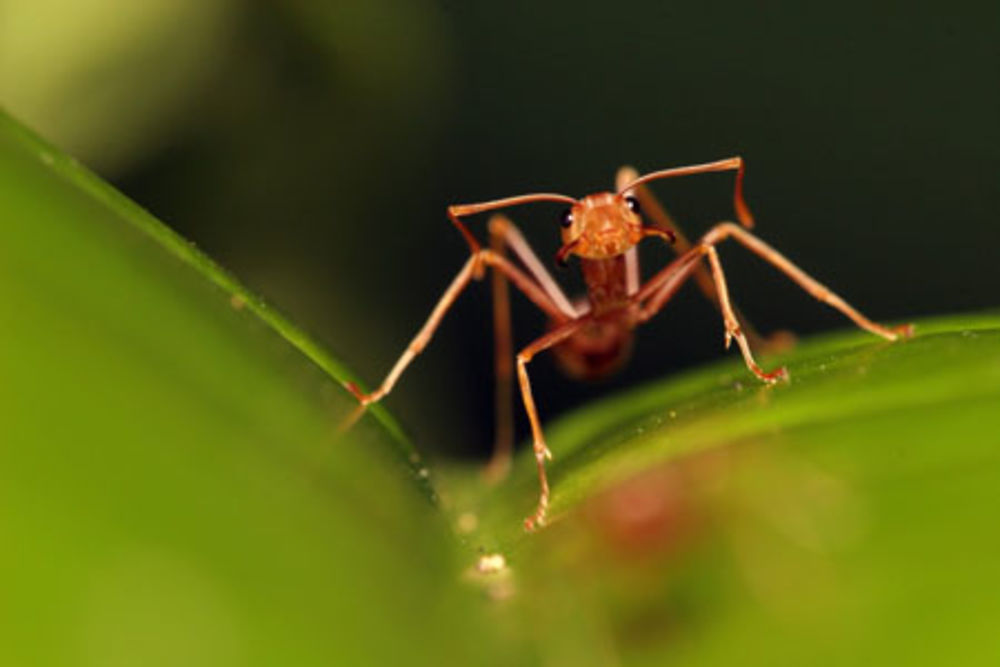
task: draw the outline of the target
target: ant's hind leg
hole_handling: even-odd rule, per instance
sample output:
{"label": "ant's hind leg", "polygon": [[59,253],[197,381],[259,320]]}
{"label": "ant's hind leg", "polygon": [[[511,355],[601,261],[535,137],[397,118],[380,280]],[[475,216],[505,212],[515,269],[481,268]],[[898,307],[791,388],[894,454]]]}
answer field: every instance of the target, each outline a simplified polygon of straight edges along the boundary
{"label": "ant's hind leg", "polygon": [[[489,482],[501,481],[509,472],[514,439],[513,390],[513,350],[509,290],[509,285],[504,275],[494,270],[491,280],[494,330],[495,388],[495,438],[493,452],[483,474]],[[498,233],[498,225],[491,219],[489,225],[491,249],[500,255],[505,255],[505,245],[502,233]]]}

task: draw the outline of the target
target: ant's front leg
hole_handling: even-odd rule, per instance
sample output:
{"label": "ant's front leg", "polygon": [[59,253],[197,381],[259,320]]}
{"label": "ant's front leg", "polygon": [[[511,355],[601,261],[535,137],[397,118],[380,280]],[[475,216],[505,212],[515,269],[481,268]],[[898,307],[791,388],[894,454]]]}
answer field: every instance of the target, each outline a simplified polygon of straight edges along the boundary
{"label": "ant's front leg", "polygon": [[565,316],[542,289],[528,276],[504,257],[488,249],[480,249],[473,253],[441,297],[423,326],[401,355],[379,387],[369,393],[365,393],[353,382],[345,382],[344,386],[358,399],[359,405],[344,421],[340,427],[341,432],[348,429],[362,416],[368,405],[380,400],[389,393],[403,372],[416,356],[421,353],[429,342],[449,309],[472,279],[481,277],[486,267],[490,267],[500,272],[544,312],[557,321],[566,320]]}
{"label": "ant's front leg", "polygon": [[686,252],[651,278],[636,294],[635,301],[639,306],[637,314],[637,323],[643,323],[658,313],[688,279],[697,273],[703,257],[708,255],[712,273],[712,281],[716,289],[719,308],[725,325],[727,349],[733,339],[737,341],[747,366],[755,375],[763,381],[770,383],[787,378],[787,371],[783,368],[770,373],[763,371],[754,359],[746,336],[740,326],[730,302],[726,282],[714,247],[703,241]]}
{"label": "ant's front leg", "polygon": [[[631,194],[638,199],[643,216],[654,226],[672,232],[676,241],[669,247],[679,256],[683,255],[694,247],[683,231],[680,226],[646,184],[641,184],[630,190]],[[786,350],[794,345],[796,336],[791,332],[784,330],[775,331],[768,335],[761,334],[735,306],[733,311],[738,321],[742,323],[742,329],[751,345],[757,349],[773,352],[778,352]],[[700,292],[721,312],[721,305],[708,267],[699,261],[694,268],[693,279]],[[639,178],[640,174],[631,166],[623,166],[618,171],[615,179],[616,189],[620,190]]]}
{"label": "ant's front leg", "polygon": [[540,337],[523,349],[516,357],[518,376],[522,397],[532,430],[534,451],[537,464],[540,484],[540,493],[536,512],[525,520],[525,529],[531,531],[544,525],[550,497],[550,491],[545,468],[545,460],[551,460],[552,455],[545,442],[527,371],[527,365],[536,354],[559,344],[579,330],[589,319],[585,317],[567,323]]}
{"label": "ant's front leg", "polygon": [[770,373],[763,371],[754,359],[749,345],[736,317],[730,302],[726,280],[714,246],[707,245],[705,251],[708,256],[714,280],[717,290],[725,327],[725,348],[729,348],[734,338],[737,342],[747,367],[761,380],[768,384],[772,384],[781,380],[788,380],[788,373],[786,368],[782,367]]}

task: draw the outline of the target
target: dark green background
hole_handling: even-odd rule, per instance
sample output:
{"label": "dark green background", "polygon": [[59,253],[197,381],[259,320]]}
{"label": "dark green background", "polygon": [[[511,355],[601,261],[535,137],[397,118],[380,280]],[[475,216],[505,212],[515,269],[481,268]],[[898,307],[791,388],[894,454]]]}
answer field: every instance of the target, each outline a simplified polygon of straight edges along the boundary
{"label": "dark green background", "polygon": [[[747,195],[764,237],[875,318],[892,319],[996,305],[1000,118],[1000,6],[995,3],[603,2],[254,2],[224,4],[222,31],[181,31],[182,37],[127,63],[152,84],[195,39],[214,39],[215,50],[169,115],[130,153],[112,121],[105,124],[107,152],[129,157],[105,160],[99,147],[77,154],[130,195],[223,263],[322,340],[372,384],[380,380],[465,257],[465,246],[444,218],[444,206],[539,189],[578,195],[610,186],[614,171],[623,162],[646,170],[742,154],[748,162]],[[466,455],[485,449],[491,437],[489,302],[485,289],[474,287],[388,402],[421,446]],[[692,293],[640,334],[636,363],[611,386],[629,385],[721,355],[722,330],[717,316]],[[735,299],[757,326],[809,332],[845,324],[734,247],[723,252]],[[728,177],[707,176],[657,187],[670,208],[694,234],[731,215]],[[542,416],[549,416],[604,388],[576,387],[542,361],[535,370]],[[514,212],[545,259],[556,249],[555,210],[544,206]],[[519,308],[515,325],[520,343],[531,339],[543,322],[527,308]],[[123,92],[117,113],[143,113],[138,93]],[[17,98],[9,87],[2,100],[18,116]],[[656,247],[646,253],[651,264],[667,257]]]}

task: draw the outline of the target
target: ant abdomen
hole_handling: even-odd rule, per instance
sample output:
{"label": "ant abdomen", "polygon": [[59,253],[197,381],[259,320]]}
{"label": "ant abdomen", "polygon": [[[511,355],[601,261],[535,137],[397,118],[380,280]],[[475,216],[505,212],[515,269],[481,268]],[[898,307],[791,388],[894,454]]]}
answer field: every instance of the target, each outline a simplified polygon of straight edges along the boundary
{"label": "ant abdomen", "polygon": [[559,367],[570,378],[580,380],[598,380],[610,375],[620,369],[629,359],[632,351],[633,335],[631,329],[618,322],[605,319],[595,319],[588,323],[566,340],[554,348],[553,352]]}

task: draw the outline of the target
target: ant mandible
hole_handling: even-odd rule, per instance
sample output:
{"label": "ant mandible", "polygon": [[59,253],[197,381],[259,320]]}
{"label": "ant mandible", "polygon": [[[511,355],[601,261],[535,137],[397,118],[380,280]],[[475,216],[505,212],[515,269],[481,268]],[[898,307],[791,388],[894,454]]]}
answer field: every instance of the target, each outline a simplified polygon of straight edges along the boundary
{"label": "ant mandible", "polygon": [[[512,387],[513,358],[524,407],[530,423],[541,491],[535,513],[524,521],[528,531],[545,524],[550,492],[544,463],[553,457],[547,448],[531,389],[527,366],[536,354],[552,348],[562,368],[575,378],[598,378],[615,370],[628,358],[634,329],[656,315],[691,276],[722,314],[726,349],[735,340],[750,371],[768,385],[789,377],[784,367],[767,373],[754,360],[748,338],[731,303],[716,245],[730,237],[778,268],[812,296],[838,310],[864,329],[891,341],[912,335],[912,325],[888,328],[870,320],[748,230],[755,225],[742,193],[744,166],[742,158],[734,157],[713,162],[656,171],[642,175],[625,166],[617,173],[615,193],[603,192],[577,199],[560,194],[532,193],[480,203],[448,206],[447,214],[469,245],[471,255],[435,306],[429,317],[378,388],[367,394],[348,381],[344,386],[359,400],[359,406],[345,421],[344,428],[356,421],[368,406],[389,393],[406,367],[426,346],[449,308],[471,280],[482,280],[488,267],[494,270],[492,282],[497,386],[496,446],[486,472],[494,478],[502,477],[509,467],[513,440]],[[574,302],[569,300],[510,219],[496,213],[489,221],[490,248],[482,248],[461,219],[467,216],[532,202],[561,202],[570,206],[561,214],[562,244],[554,259],[563,266],[572,254],[578,256],[587,298]],[[734,207],[740,225],[721,221],[691,245],[645,186],[651,181],[685,175],[735,170]],[[550,317],[550,330],[513,356],[507,280]],[[642,284],[636,245],[645,237],[659,237],[674,245],[678,257]],[[643,225],[640,206],[653,224]],[[508,259],[508,249],[517,263]]]}

